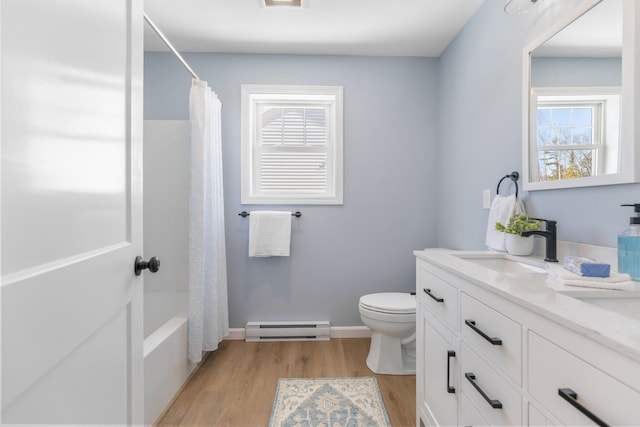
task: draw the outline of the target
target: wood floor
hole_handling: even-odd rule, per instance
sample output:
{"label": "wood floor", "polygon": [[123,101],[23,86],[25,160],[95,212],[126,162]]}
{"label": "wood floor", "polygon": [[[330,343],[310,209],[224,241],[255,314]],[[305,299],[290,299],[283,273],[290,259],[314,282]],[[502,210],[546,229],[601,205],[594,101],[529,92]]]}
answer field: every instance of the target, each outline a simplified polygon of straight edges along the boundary
{"label": "wood floor", "polygon": [[242,341],[223,341],[217,351],[210,353],[191,377],[181,392],[157,423],[157,427],[198,426],[267,426],[279,378],[306,378],[376,376],[392,426],[397,427],[415,427],[415,376],[376,375],[367,368],[365,362],[369,346],[369,339],[333,339],[321,342],[282,342],[250,343]]}

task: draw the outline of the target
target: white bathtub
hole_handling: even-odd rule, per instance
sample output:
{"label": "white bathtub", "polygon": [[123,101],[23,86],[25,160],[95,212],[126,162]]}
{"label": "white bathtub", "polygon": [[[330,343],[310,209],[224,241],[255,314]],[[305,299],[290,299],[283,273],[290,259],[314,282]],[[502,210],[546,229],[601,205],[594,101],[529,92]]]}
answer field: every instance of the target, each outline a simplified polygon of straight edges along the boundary
{"label": "white bathtub", "polygon": [[196,365],[187,360],[187,318],[175,316],[168,321],[144,340],[144,385],[145,389],[144,416],[145,425],[152,425],[162,413],[166,407],[177,393]]}

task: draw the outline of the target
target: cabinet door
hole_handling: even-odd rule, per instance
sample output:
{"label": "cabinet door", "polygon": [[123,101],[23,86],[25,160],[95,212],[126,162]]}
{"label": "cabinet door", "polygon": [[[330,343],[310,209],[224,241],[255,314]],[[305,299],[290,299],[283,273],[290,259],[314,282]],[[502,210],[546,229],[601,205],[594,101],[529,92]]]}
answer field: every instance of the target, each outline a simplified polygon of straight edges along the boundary
{"label": "cabinet door", "polygon": [[[610,376],[582,359],[540,336],[530,331],[529,336],[529,392],[560,421],[567,425],[596,425],[600,422],[611,425],[640,426],[640,393]],[[638,378],[640,368],[629,372],[629,378]]]}
{"label": "cabinet door", "polygon": [[441,426],[457,425],[457,395],[458,391],[457,380],[457,370],[458,364],[456,359],[457,351],[455,338],[451,331],[432,314],[420,303],[420,309],[419,326],[420,334],[418,339],[419,353],[418,361],[421,365],[419,371],[421,376],[418,380],[419,412],[426,415],[430,424]]}

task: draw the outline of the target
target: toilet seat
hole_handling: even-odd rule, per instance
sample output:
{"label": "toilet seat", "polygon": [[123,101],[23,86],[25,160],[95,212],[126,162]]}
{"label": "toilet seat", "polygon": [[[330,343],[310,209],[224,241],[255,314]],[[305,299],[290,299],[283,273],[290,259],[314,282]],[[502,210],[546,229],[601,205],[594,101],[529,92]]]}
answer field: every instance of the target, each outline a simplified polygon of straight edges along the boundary
{"label": "toilet seat", "polygon": [[363,309],[375,312],[389,314],[411,314],[415,315],[416,311],[416,296],[408,293],[390,292],[384,292],[365,295],[360,298],[359,305]]}

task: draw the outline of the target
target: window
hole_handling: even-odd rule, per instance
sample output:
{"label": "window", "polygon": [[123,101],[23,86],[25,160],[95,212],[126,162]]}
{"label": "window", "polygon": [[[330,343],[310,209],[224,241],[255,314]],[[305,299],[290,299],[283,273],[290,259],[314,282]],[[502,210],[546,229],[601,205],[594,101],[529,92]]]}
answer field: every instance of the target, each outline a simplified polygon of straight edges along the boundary
{"label": "window", "polygon": [[342,204],[342,87],[329,86],[292,86],[242,85],[242,204]]}
{"label": "window", "polygon": [[618,158],[619,124],[618,115],[620,100],[619,94],[611,94],[611,88],[604,90],[584,88],[563,88],[552,90],[553,95],[543,95],[544,91],[537,90],[536,148],[538,165],[537,172],[539,181],[546,181],[595,176],[617,172]]}

